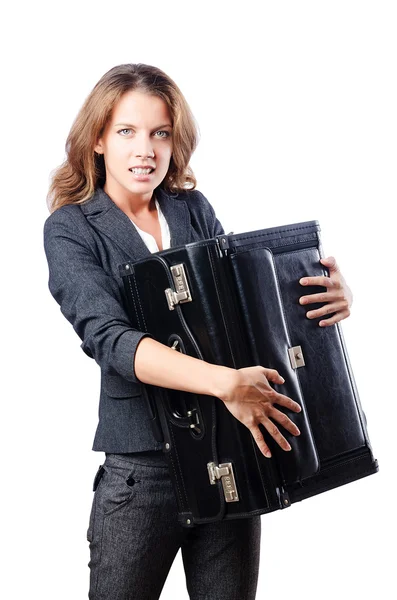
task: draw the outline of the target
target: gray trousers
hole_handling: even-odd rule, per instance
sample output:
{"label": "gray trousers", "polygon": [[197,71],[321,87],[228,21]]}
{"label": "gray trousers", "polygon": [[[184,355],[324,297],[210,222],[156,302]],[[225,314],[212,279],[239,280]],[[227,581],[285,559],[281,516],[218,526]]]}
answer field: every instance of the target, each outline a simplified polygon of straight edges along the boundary
{"label": "gray trousers", "polygon": [[90,578],[89,599],[94,600],[158,600],[177,552],[181,548],[187,588],[190,600],[253,600],[256,594],[259,566],[261,525],[260,516],[199,525],[190,529],[182,527],[177,520],[177,505],[165,457],[162,452],[154,452],[121,454],[108,454],[96,478],[96,484],[87,533],[90,551]]}

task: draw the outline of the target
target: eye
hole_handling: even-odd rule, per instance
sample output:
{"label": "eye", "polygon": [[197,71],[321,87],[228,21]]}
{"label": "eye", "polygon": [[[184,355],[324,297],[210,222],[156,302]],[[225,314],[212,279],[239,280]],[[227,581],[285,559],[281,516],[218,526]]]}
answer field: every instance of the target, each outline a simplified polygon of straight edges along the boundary
{"label": "eye", "polygon": [[157,133],[163,133],[167,135],[164,136],[159,136],[162,137],[169,137],[170,135],[171,134],[167,131],[164,130],[156,132]]}
{"label": "eye", "polygon": [[117,133],[120,133],[124,131],[131,131],[131,129],[125,128],[124,129],[118,130]]}

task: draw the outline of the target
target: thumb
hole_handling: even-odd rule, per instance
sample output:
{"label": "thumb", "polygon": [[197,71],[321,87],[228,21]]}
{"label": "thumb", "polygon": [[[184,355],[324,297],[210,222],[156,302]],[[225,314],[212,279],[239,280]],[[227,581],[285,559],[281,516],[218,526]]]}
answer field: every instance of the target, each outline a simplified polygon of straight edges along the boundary
{"label": "thumb", "polygon": [[282,384],[286,381],[285,380],[278,372],[278,371],[274,369],[264,368],[265,372],[265,375],[268,380],[274,382],[272,383]]}
{"label": "thumb", "polygon": [[320,261],[323,265],[327,267],[332,271],[336,272],[340,269],[339,268],[334,257],[332,256],[328,256],[330,257],[322,258],[321,257]]}

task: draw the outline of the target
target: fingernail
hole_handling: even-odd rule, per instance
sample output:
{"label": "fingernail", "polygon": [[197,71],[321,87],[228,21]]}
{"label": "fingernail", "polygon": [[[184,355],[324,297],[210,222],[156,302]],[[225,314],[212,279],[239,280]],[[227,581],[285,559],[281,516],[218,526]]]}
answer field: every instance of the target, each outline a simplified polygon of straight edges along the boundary
{"label": "fingernail", "polygon": [[270,458],[271,457],[271,453],[268,451],[266,451],[265,454],[266,457]]}
{"label": "fingernail", "polygon": [[291,449],[291,447],[288,443],[287,445],[287,451],[290,451]]}
{"label": "fingernail", "polygon": [[283,384],[285,381],[286,380],[282,377],[280,377],[280,378]]}
{"label": "fingernail", "polygon": [[306,278],[302,278],[300,281],[300,282],[302,285],[306,285],[307,284],[307,280]]}

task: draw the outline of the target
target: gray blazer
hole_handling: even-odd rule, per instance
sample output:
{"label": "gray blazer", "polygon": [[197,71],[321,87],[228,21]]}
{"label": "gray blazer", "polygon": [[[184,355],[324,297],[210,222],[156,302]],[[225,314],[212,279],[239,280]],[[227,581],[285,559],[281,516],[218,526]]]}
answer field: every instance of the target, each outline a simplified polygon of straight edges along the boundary
{"label": "gray blazer", "polygon": [[[125,308],[123,282],[119,274],[118,265],[127,260],[136,260],[152,255],[127,215],[115,204],[102,188],[98,188],[86,203],[78,205],[66,205],[53,212],[44,223],[44,247],[49,269],[48,288],[59,305],[62,313],[71,324],[82,341],[81,348],[91,358],[95,359],[101,370],[101,380],[99,406],[99,419],[94,439],[92,450],[113,453],[122,453],[161,449],[161,444],[154,439],[148,419],[147,407],[142,394],[141,383],[136,377],[134,370],[134,361],[137,345],[144,336],[152,337],[149,333],[136,330],[131,325]],[[199,190],[184,191],[178,194],[169,194],[159,187],[154,192],[168,223],[171,235],[171,248],[223,234],[223,229],[211,205]]]}

